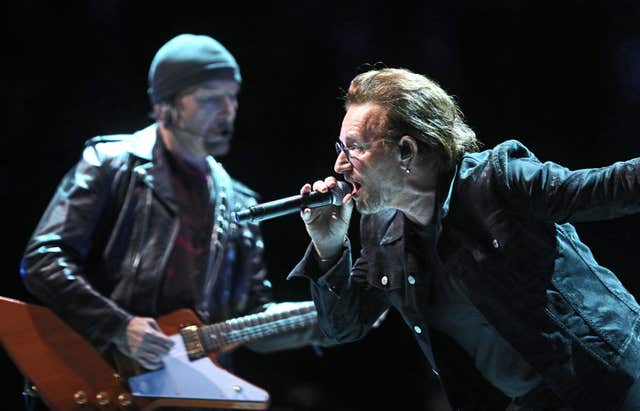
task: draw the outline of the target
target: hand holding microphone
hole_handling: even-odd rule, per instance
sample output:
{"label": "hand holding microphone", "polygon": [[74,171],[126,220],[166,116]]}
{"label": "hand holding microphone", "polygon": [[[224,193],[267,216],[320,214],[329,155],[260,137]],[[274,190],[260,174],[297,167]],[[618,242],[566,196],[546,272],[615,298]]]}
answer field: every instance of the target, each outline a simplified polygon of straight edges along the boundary
{"label": "hand holding microphone", "polygon": [[[353,209],[353,201],[351,201],[351,193],[347,191],[342,197],[341,206],[336,206],[316,208],[312,209],[308,208],[302,210],[301,215],[306,227],[307,231],[313,242],[317,253],[320,258],[324,260],[330,260],[336,257],[341,251],[348,229]],[[324,181],[320,180],[314,182],[313,186],[306,184],[301,188],[300,193],[302,194],[311,192],[311,188],[316,192],[326,192],[335,189],[338,185],[343,184],[349,187],[346,183],[336,181],[335,177],[327,177]]]}
{"label": "hand holding microphone", "polygon": [[311,209],[328,205],[341,206],[343,198],[345,197],[351,188],[348,183],[343,182],[333,183],[329,189],[323,186],[322,191],[317,190],[313,191],[307,190],[299,195],[289,197],[255,205],[243,210],[234,213],[234,218],[236,222],[243,222],[248,221],[257,222],[299,212],[307,208]]}
{"label": "hand holding microphone", "polygon": [[234,213],[235,222],[251,221],[255,222],[295,213],[300,213],[319,256],[323,259],[332,257],[340,251],[347,232],[353,206],[351,199],[351,186],[345,182],[339,182],[333,177],[328,177],[324,180],[317,180],[313,185],[305,184],[300,191],[300,195],[293,196],[256,205]]}

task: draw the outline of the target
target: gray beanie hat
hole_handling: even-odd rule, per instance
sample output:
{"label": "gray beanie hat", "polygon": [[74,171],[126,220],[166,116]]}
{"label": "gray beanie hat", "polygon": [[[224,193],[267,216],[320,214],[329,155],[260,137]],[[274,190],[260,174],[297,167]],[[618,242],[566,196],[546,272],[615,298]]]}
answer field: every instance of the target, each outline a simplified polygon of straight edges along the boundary
{"label": "gray beanie hat", "polygon": [[177,93],[189,87],[208,80],[219,78],[233,78],[240,83],[241,79],[239,67],[236,61],[229,51],[220,43],[211,37],[204,35],[182,34],[175,37],[162,46],[157,52],[151,64],[148,78],[149,86],[148,93],[153,104],[168,100]]}

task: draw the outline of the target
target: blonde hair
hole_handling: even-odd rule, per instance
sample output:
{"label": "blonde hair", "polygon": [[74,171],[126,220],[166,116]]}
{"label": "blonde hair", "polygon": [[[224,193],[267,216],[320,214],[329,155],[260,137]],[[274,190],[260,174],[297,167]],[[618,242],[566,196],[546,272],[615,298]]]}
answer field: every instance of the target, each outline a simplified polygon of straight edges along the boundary
{"label": "blonde hair", "polygon": [[431,152],[438,154],[444,168],[449,168],[467,152],[478,151],[482,144],[476,139],[475,132],[463,121],[463,115],[453,98],[444,91],[438,84],[424,76],[401,68],[385,68],[361,73],[353,79],[345,96],[345,105],[373,103],[386,109],[388,131],[398,138],[403,135],[409,135],[417,139],[419,145],[425,146]]}

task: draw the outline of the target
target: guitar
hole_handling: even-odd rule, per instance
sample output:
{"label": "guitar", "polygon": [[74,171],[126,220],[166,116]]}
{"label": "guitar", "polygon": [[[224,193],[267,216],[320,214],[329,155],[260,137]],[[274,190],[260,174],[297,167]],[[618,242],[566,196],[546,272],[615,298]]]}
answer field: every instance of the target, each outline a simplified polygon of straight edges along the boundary
{"label": "guitar", "polygon": [[215,355],[251,341],[316,324],[317,314],[312,302],[292,303],[290,309],[276,312],[263,312],[204,326],[190,309],[180,309],[157,319],[159,326],[176,344],[165,358],[163,368],[130,376],[120,372],[120,368],[115,368],[86,340],[46,307],[0,296],[0,339],[5,349],[22,374],[32,382],[33,389],[51,410],[56,411],[100,409],[105,410],[138,410],[149,411],[163,406],[246,409],[268,409],[270,398],[266,391],[232,374],[219,366]]}

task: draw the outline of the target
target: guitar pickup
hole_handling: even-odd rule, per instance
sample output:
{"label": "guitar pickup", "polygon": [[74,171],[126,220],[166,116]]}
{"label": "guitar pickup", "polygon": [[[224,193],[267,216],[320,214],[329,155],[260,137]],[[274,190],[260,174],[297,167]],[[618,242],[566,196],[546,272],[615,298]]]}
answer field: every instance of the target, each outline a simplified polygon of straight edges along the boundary
{"label": "guitar pickup", "polygon": [[180,329],[180,333],[182,337],[185,347],[187,351],[188,358],[192,361],[207,356],[205,351],[199,334],[198,327],[193,325]]}

